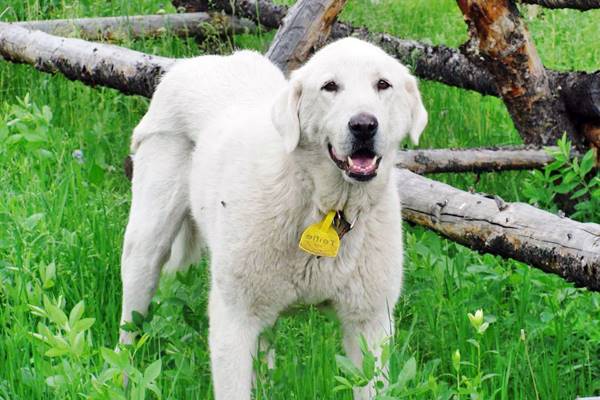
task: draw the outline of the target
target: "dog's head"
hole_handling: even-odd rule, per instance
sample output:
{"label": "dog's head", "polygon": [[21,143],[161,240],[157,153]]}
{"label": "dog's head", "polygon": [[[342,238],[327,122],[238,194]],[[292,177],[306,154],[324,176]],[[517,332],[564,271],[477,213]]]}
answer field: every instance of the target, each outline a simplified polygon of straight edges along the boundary
{"label": "dog's head", "polygon": [[400,141],[408,134],[416,144],[427,122],[427,113],[422,103],[416,80],[405,67],[378,47],[355,38],[347,38],[335,42],[318,51],[304,66],[293,72],[287,88],[275,102],[272,111],[273,123],[281,135],[287,152],[291,153],[298,147],[318,150],[342,171],[343,178],[350,181],[368,181],[375,177],[382,158],[393,158]]}

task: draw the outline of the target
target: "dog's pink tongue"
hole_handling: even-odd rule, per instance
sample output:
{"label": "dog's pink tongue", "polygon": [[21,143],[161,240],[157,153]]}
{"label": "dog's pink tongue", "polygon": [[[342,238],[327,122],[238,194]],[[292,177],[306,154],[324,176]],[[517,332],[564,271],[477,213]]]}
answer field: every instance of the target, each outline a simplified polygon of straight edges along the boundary
{"label": "dog's pink tongue", "polygon": [[371,157],[364,155],[355,155],[351,157],[352,161],[352,164],[349,168],[351,172],[366,174],[370,173],[374,171],[376,167],[375,157]]}

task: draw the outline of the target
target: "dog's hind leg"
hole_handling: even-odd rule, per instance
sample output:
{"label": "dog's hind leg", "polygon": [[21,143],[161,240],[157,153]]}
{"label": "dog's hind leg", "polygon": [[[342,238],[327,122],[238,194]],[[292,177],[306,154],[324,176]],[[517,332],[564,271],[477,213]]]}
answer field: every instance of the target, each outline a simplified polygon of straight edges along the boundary
{"label": "dog's hind leg", "polygon": [[[145,314],[158,284],[161,268],[169,258],[173,242],[189,212],[188,187],[187,181],[190,163],[190,154],[194,146],[184,137],[155,134],[147,138],[139,145],[134,158],[134,170],[132,184],[132,200],[129,219],[125,234],[121,264],[121,273],[123,288],[123,295],[121,323],[131,321],[133,311]],[[133,337],[129,332],[121,331],[120,343],[131,343]]]}
{"label": "dog's hind leg", "polygon": [[192,216],[188,214],[184,218],[179,231],[171,247],[170,257],[163,267],[163,274],[174,273],[181,270],[184,270],[191,265],[200,261],[202,256],[201,243],[198,230]]}

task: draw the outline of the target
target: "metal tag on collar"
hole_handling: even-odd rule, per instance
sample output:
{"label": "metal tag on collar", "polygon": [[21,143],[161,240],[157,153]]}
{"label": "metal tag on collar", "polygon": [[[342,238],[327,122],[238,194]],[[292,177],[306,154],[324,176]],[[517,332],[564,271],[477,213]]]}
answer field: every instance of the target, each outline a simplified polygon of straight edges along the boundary
{"label": "metal tag on collar", "polygon": [[358,214],[352,222],[347,221],[343,212],[344,211],[337,211],[332,225],[338,234],[340,239],[353,228],[355,223],[358,218]]}

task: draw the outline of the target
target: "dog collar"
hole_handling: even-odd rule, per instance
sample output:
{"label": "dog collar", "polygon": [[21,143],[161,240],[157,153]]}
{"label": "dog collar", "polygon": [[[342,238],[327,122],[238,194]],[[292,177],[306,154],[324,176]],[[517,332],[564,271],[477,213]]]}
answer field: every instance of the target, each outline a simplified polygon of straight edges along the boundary
{"label": "dog collar", "polygon": [[340,239],[353,228],[355,222],[358,217],[351,223],[346,220],[343,211],[337,211],[331,210],[325,216],[322,221],[311,225],[303,231],[299,244],[300,249],[312,255],[328,257],[336,257],[340,246]]}
{"label": "dog collar", "polygon": [[332,225],[336,231],[340,239],[346,234],[353,228],[355,223],[358,218],[358,214],[352,222],[349,222],[345,217],[344,213],[340,210],[335,212],[335,214]]}

